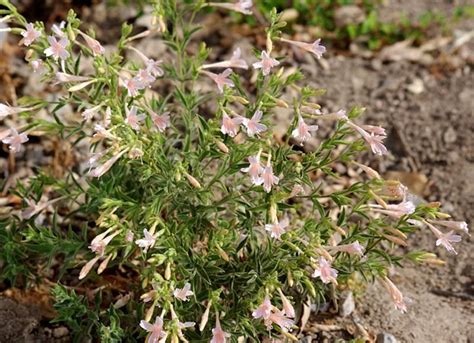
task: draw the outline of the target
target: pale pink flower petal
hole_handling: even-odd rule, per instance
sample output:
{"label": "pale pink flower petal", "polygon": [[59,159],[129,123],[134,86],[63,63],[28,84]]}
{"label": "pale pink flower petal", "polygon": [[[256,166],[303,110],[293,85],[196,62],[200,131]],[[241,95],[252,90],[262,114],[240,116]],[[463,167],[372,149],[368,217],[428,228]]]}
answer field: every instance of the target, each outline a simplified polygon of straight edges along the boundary
{"label": "pale pink flower petal", "polygon": [[41,36],[41,32],[35,29],[33,24],[29,22],[26,26],[26,30],[21,33],[21,34],[24,38],[22,39],[22,43],[26,46],[28,46],[32,44],[35,40]]}
{"label": "pale pink flower petal", "polygon": [[212,332],[213,336],[210,342],[211,343],[225,343],[227,339],[228,338],[232,336],[228,333],[222,330],[219,319],[219,317],[216,317],[216,323],[215,328],[212,329]]}
{"label": "pale pink flower petal", "polygon": [[262,303],[256,310],[252,312],[252,316],[256,319],[261,318],[266,319],[270,316],[273,307],[268,296],[269,295],[267,295]]}
{"label": "pale pink flower petal", "polygon": [[170,126],[170,119],[169,112],[165,112],[161,115],[157,115],[156,113],[152,112],[151,113],[151,118],[154,124],[160,132],[164,132],[166,128]]}
{"label": "pale pink flower petal", "polygon": [[240,124],[242,123],[243,119],[242,117],[231,118],[224,112],[223,112],[221,128],[221,132],[230,136],[230,137],[234,137],[237,135],[239,128]]}
{"label": "pale pink flower petal", "polygon": [[129,111],[126,107],[127,116],[125,122],[129,125],[135,130],[140,130],[139,122],[145,119],[145,115],[138,115],[137,112],[138,108],[134,106],[133,105]]}
{"label": "pale pink flower petal", "polygon": [[317,39],[315,42],[311,43],[301,42],[297,41],[289,40],[282,38],[281,41],[285,42],[298,47],[311,53],[319,60],[326,51],[326,49],[323,45],[319,44],[321,43],[321,39]]}
{"label": "pale pink flower petal", "polygon": [[165,338],[167,336],[167,332],[163,330],[163,322],[162,318],[158,317],[156,317],[154,324],[151,324],[143,320],[140,321],[140,327],[149,332],[150,334],[148,337],[148,343],[157,343],[159,342],[161,338]]}
{"label": "pale pink flower petal", "polygon": [[260,185],[263,184],[263,188],[267,193],[271,191],[271,188],[279,183],[279,178],[273,174],[273,168],[272,168],[270,160],[268,160],[266,166],[261,174],[261,175],[255,182],[256,185]]}
{"label": "pale pink flower petal", "polygon": [[16,107],[10,106],[0,103],[0,119],[2,119],[6,117],[7,116],[17,114],[22,112],[26,112],[32,110],[33,108],[20,107]]}
{"label": "pale pink flower petal", "polygon": [[123,86],[127,89],[127,93],[129,97],[134,97],[139,95],[139,91],[145,88],[143,81],[140,77],[132,77],[134,78],[125,79],[121,79],[121,82]]}
{"label": "pale pink flower petal", "polygon": [[272,238],[280,239],[282,234],[286,233],[286,229],[289,225],[289,220],[285,217],[281,222],[277,222],[272,224],[266,224],[265,226],[265,230],[270,232]]}
{"label": "pale pink flower petal", "polygon": [[175,289],[173,293],[174,296],[178,299],[184,301],[189,301],[188,297],[193,295],[194,294],[191,290],[190,291],[191,287],[190,283],[186,283],[184,287],[182,289],[178,288]]}
{"label": "pale pink flower petal", "polygon": [[95,56],[102,55],[104,54],[105,50],[103,46],[101,45],[99,41],[79,31],[79,32],[86,42],[86,43],[88,46],[92,51]]}
{"label": "pale pink flower petal", "polygon": [[69,44],[69,40],[65,37],[62,37],[58,42],[55,36],[50,36],[47,38],[50,45],[50,47],[44,50],[45,55],[49,57],[52,57],[57,60],[57,59],[66,60],[70,55],[68,51],[66,49]]}
{"label": "pale pink flower petal", "polygon": [[212,79],[216,84],[220,93],[223,93],[224,89],[224,86],[227,86],[233,89],[234,85],[233,81],[228,78],[232,72],[232,71],[229,67],[222,72],[223,73],[217,74],[203,70],[202,73],[203,73]]}
{"label": "pale pink flower petal", "polygon": [[243,122],[244,126],[247,128],[247,132],[248,136],[252,137],[261,133],[267,130],[267,126],[263,124],[259,123],[262,117],[262,111],[258,110],[254,113],[254,114],[251,119],[245,119]]}
{"label": "pale pink flower petal", "polygon": [[208,4],[217,7],[219,7],[239,12],[245,14],[249,15],[252,14],[251,8],[253,4],[251,0],[238,0],[234,3],[221,2],[217,3],[213,2]]}
{"label": "pale pink flower petal", "polygon": [[316,125],[307,125],[304,121],[301,115],[299,115],[297,128],[292,132],[292,136],[297,139],[302,143],[306,141],[311,138],[311,132],[318,130],[318,126]]}
{"label": "pale pink flower petal", "polygon": [[405,215],[411,214],[415,212],[416,208],[416,206],[410,201],[404,201],[398,204],[392,204],[388,205],[386,209],[382,208],[382,206],[378,205],[372,204],[368,205],[372,208],[373,211],[388,215],[392,217],[397,219]]}
{"label": "pale pink flower petal", "polygon": [[384,286],[387,290],[392,298],[394,304],[396,308],[397,309],[403,313],[407,312],[407,309],[403,294],[400,291],[393,283],[391,280],[386,277],[384,277],[381,281]]}
{"label": "pale pink flower petal", "polygon": [[271,69],[272,68],[277,66],[281,63],[279,61],[275,59],[270,57],[268,53],[266,51],[262,51],[261,55],[261,59],[260,61],[253,64],[254,69],[262,69],[263,75],[266,76],[270,73]]}
{"label": "pale pink flower petal", "polygon": [[2,143],[9,145],[9,150],[13,152],[14,153],[20,152],[22,149],[22,144],[28,141],[29,140],[26,133],[18,133],[16,129],[15,128],[11,128],[8,136],[7,137],[2,139]]}
{"label": "pale pink flower petal", "polygon": [[249,173],[249,175],[253,184],[256,184],[260,177],[260,176],[264,169],[261,165],[260,162],[260,153],[256,155],[248,157],[249,165],[247,168],[242,168],[241,171],[247,173]]}
{"label": "pale pink flower petal", "polygon": [[242,49],[238,48],[233,52],[233,54],[230,60],[223,61],[209,64],[206,64],[202,66],[203,69],[216,68],[235,68],[248,69],[248,65],[245,60],[241,59],[241,50]]}
{"label": "pale pink flower petal", "polygon": [[90,175],[93,177],[100,177],[110,170],[110,169],[117,161],[126,151],[127,150],[124,150],[119,153],[113,156],[103,164],[98,166],[94,169],[90,171]]}
{"label": "pale pink flower petal", "polygon": [[431,224],[439,225],[443,226],[452,230],[454,230],[464,232],[469,235],[469,230],[468,225],[466,222],[462,221],[455,221],[435,220],[429,220]]}
{"label": "pale pink flower petal", "polygon": [[294,325],[294,321],[286,316],[285,315],[284,311],[275,311],[277,312],[272,312],[269,317],[265,320],[265,324],[266,324],[268,330],[271,330],[272,326],[272,324],[276,324],[280,327],[283,332],[287,332],[291,330],[292,326]]}
{"label": "pale pink flower petal", "polygon": [[314,278],[319,277],[323,283],[327,284],[328,283],[332,282],[337,285],[337,277],[338,273],[337,270],[331,267],[331,263],[324,258],[325,257],[320,257],[319,260],[319,264],[317,269],[315,269],[312,275]]}
{"label": "pale pink flower petal", "polygon": [[278,291],[282,300],[283,312],[287,317],[291,318],[295,318],[295,310],[287,298],[283,293],[281,289],[278,288]]}
{"label": "pale pink flower petal", "polygon": [[145,238],[136,240],[135,242],[139,247],[143,248],[144,252],[146,253],[148,249],[153,247],[155,245],[156,241],[156,237],[150,233],[147,229],[144,229],[144,237]]}

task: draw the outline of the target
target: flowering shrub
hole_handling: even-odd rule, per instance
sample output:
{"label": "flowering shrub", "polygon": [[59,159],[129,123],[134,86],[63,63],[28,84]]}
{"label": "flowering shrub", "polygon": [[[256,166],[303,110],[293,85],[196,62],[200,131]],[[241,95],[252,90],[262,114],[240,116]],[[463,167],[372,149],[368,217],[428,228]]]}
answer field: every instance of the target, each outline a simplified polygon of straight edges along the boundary
{"label": "flowering shrub", "polygon": [[[418,229],[431,231],[438,244],[455,253],[453,244],[462,238],[453,232],[467,231],[466,223],[447,220],[450,216],[439,211],[439,203],[414,203],[402,183],[382,179],[376,171],[354,161],[366,149],[379,156],[388,152],[383,143],[386,133],[382,127],[356,124],[362,108],[327,113],[316,101],[325,91],[304,85],[302,73],[284,71],[285,60],[274,46],[288,45],[322,58],[326,50],[319,39],[312,44],[283,38],[278,30],[286,24],[272,11],[265,49],[256,49],[255,56],[246,56],[237,48],[228,60],[207,64],[208,49],[191,41],[199,26],[194,22],[206,5],[251,14],[252,1],[229,3],[184,3],[168,0],[154,1],[153,29],[132,35],[132,27],[124,23],[118,45],[107,52],[92,32],[84,33],[74,13],[70,13],[66,21],[47,30],[42,23],[28,23],[7,0],[1,0],[3,21],[11,24],[7,30],[20,34],[33,72],[41,73],[43,82],[56,84],[60,89],[55,100],[25,98],[18,107],[0,103],[0,119],[23,118],[26,125],[1,129],[1,138],[13,154],[20,153],[30,133],[54,135],[80,149],[85,146],[91,149],[84,168],[80,162],[61,177],[53,177],[48,170],[38,170],[36,175],[20,182],[10,191],[22,200],[21,208],[12,208],[0,223],[0,258],[5,262],[1,277],[12,282],[17,278],[44,279],[53,260],[62,263],[53,292],[57,314],[55,321],[67,324],[77,339],[91,337],[108,343],[148,336],[148,342],[207,341],[218,343],[243,337],[259,341],[269,337],[294,340],[304,303],[321,304],[362,280],[383,282],[399,311],[407,311],[403,296],[388,277],[388,268],[408,261],[441,263],[433,253],[407,250],[407,235]],[[152,60],[134,46],[135,41],[159,34],[175,58],[168,60]],[[294,116],[283,138],[273,133],[277,108],[290,108]],[[344,164],[361,172],[360,182],[341,184],[335,163]],[[301,149],[318,133],[318,125],[333,126],[334,131],[312,150]],[[68,104],[79,114],[72,120],[63,116],[60,110]],[[51,113],[53,121],[34,115],[41,109]],[[92,60],[90,73],[81,72],[84,59]]]}

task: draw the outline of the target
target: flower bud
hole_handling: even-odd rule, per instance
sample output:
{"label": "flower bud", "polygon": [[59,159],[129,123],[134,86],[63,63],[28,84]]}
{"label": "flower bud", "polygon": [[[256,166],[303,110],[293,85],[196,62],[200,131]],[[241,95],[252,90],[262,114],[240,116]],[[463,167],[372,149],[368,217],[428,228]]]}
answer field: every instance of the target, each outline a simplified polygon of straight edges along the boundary
{"label": "flower bud", "polygon": [[285,108],[289,108],[289,105],[283,100],[279,99],[275,99],[275,102],[278,107]]}
{"label": "flower bud", "polygon": [[166,266],[165,273],[165,275],[164,276],[166,280],[169,280],[171,277],[171,264],[169,261]]}
{"label": "flower bud", "polygon": [[222,142],[218,140],[215,141],[215,142],[218,148],[223,152],[227,154],[228,152],[229,154],[229,150],[227,146]]}
{"label": "flower bud", "polygon": [[145,321],[149,322],[151,319],[153,315],[155,306],[155,301],[147,311],[145,317]]}
{"label": "flower bud", "polygon": [[405,241],[398,237],[390,235],[384,234],[382,234],[383,237],[392,242],[398,245],[406,247],[408,245]]}
{"label": "flower bud", "polygon": [[107,258],[103,261],[102,261],[98,268],[97,273],[100,274],[105,270],[112,257],[112,254],[111,254],[107,256]]}
{"label": "flower bud", "polygon": [[239,104],[245,105],[249,104],[249,101],[246,99],[240,96],[229,96],[229,100],[231,101],[235,101],[241,103]]}
{"label": "flower bud", "polygon": [[202,187],[198,180],[189,174],[187,173],[185,173],[185,175],[188,181],[194,188],[201,189]]}
{"label": "flower bud", "polygon": [[266,43],[266,49],[268,54],[270,54],[271,53],[273,48],[273,44],[270,34],[267,34]]}
{"label": "flower bud", "polygon": [[206,309],[203,315],[199,326],[199,330],[202,332],[206,326],[207,322],[208,322],[210,309],[212,304],[212,300],[209,300],[208,304],[207,305]]}
{"label": "flower bud", "polygon": [[230,259],[227,253],[218,245],[216,245],[218,252],[221,258],[227,262],[231,261],[230,260]]}

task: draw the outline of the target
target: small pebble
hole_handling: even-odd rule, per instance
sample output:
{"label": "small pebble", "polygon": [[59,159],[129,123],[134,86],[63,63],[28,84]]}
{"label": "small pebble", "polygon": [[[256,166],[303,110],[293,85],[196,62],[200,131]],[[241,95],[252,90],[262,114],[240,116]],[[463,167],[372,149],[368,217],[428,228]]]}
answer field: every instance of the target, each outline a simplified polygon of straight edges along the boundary
{"label": "small pebble", "polygon": [[54,329],[53,330],[53,336],[56,338],[58,338],[66,336],[69,334],[69,330],[65,327],[59,327]]}
{"label": "small pebble", "polygon": [[376,338],[376,343],[397,343],[397,341],[395,337],[392,334],[384,332],[379,334],[378,334]]}

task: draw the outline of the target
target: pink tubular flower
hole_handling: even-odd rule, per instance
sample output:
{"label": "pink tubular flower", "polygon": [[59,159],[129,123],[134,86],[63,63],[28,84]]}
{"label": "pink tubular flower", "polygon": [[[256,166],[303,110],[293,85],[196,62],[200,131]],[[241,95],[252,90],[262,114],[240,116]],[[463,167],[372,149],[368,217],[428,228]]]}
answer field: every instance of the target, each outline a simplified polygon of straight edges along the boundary
{"label": "pink tubular flower", "polygon": [[270,156],[267,162],[267,164],[260,176],[254,183],[255,185],[259,185],[263,184],[263,186],[264,190],[268,193],[270,192],[273,185],[277,185],[279,182],[279,178],[273,174],[273,169],[271,165]]}
{"label": "pink tubular flower", "polygon": [[322,45],[320,44],[321,40],[322,39],[318,39],[313,43],[308,43],[290,40],[289,40],[282,38],[281,41],[285,42],[298,47],[311,53],[319,60],[326,51],[326,48]]}
{"label": "pink tubular flower", "polygon": [[77,75],[68,74],[63,72],[57,72],[56,75],[56,79],[58,82],[59,83],[78,82],[82,82],[92,80],[90,79],[92,78],[88,77]]}
{"label": "pink tubular flower", "polygon": [[164,72],[162,68],[161,69],[162,60],[160,60],[156,61],[152,59],[148,59],[145,61],[146,69],[150,74],[156,78],[156,77],[160,77],[164,75]]}
{"label": "pink tubular flower", "polygon": [[468,226],[466,222],[459,221],[455,221],[435,220],[429,220],[429,222],[436,225],[440,225],[449,229],[463,232],[467,234],[469,234],[469,230]]}
{"label": "pink tubular flower", "polygon": [[407,312],[407,309],[403,294],[400,291],[393,283],[391,280],[386,277],[382,277],[384,278],[380,279],[381,282],[387,290],[392,298],[395,308],[403,313]]}
{"label": "pink tubular flower", "polygon": [[370,133],[372,133],[376,135],[386,136],[386,130],[383,128],[378,126],[366,125],[361,125],[360,127],[366,131]]}
{"label": "pink tubular flower", "polygon": [[280,288],[278,288],[278,291],[280,295],[281,301],[282,299],[283,312],[287,317],[291,318],[295,318],[295,310]]}
{"label": "pink tubular flower", "polygon": [[65,21],[61,21],[59,25],[57,24],[53,24],[51,28],[55,35],[60,38],[65,37],[65,33],[63,31],[65,27],[66,23]]}
{"label": "pink tubular flower", "polygon": [[267,130],[267,126],[263,124],[259,123],[262,117],[262,111],[258,110],[254,113],[254,114],[251,119],[247,119],[245,118],[243,122],[244,126],[247,128],[247,132],[248,136],[252,137],[257,134],[257,135]]}
{"label": "pink tubular flower", "polygon": [[104,47],[100,44],[100,42],[93,38],[87,35],[80,31],[79,32],[79,33],[84,39],[89,48],[90,48],[95,56],[102,55],[103,55],[105,51]]}
{"label": "pink tubular flower", "polygon": [[454,254],[458,254],[454,248],[451,243],[457,243],[461,241],[462,237],[459,235],[453,234],[453,231],[449,231],[448,233],[443,233],[438,229],[434,226],[428,222],[423,222],[427,225],[437,238],[438,238],[436,242],[436,246],[440,246],[441,245],[446,248],[447,251]]}
{"label": "pink tubular flower", "polygon": [[264,168],[261,166],[260,161],[260,151],[257,155],[248,157],[249,165],[247,168],[242,168],[241,171],[247,173],[249,173],[249,175],[253,184],[257,184],[258,181],[261,173],[263,172]]}
{"label": "pink tubular flower", "polygon": [[229,338],[231,336],[230,334],[222,330],[220,323],[219,317],[217,315],[216,318],[216,323],[215,328],[212,329],[212,332],[213,336],[210,342],[211,343],[225,343],[228,337]]}
{"label": "pink tubular flower", "polygon": [[9,145],[9,150],[13,152],[14,153],[20,152],[22,149],[22,144],[28,141],[29,140],[26,133],[18,133],[16,129],[15,128],[11,128],[8,136],[7,137],[2,139],[2,142]]}
{"label": "pink tubular flower", "polygon": [[94,141],[99,141],[107,138],[110,139],[114,139],[115,137],[110,132],[110,131],[105,128],[100,124],[95,124],[94,127],[95,134],[93,135]]}
{"label": "pink tubular flower", "polygon": [[415,212],[416,206],[410,201],[404,201],[402,202],[394,205],[394,204],[387,205],[386,209],[382,208],[382,206],[378,205],[372,204],[368,205],[372,208],[373,211],[384,214],[397,219],[405,215],[411,214]]}
{"label": "pink tubular flower", "polygon": [[148,322],[143,320],[141,320],[139,326],[148,332],[149,332],[149,335],[147,341],[149,343],[156,343],[160,342],[161,339],[165,339],[167,336],[167,332],[163,330],[163,319],[157,316],[153,325]]}
{"label": "pink tubular flower", "polygon": [[248,15],[252,14],[251,8],[253,4],[251,0],[238,0],[234,3],[223,3],[225,2],[217,3],[209,3],[210,6],[220,7],[223,8],[239,12]]}
{"label": "pink tubular flower", "polygon": [[92,241],[90,246],[89,247],[90,250],[102,257],[104,256],[106,246],[110,243],[112,239],[120,233],[120,231],[116,231],[108,236],[109,232],[110,231],[106,231],[96,236]]}
{"label": "pink tubular flower", "polygon": [[212,79],[216,84],[220,93],[223,93],[224,89],[224,86],[227,86],[233,89],[234,85],[233,81],[228,78],[228,76],[232,73],[232,69],[228,68],[221,72],[223,73],[217,74],[203,70],[202,73],[203,73]]}
{"label": "pink tubular flower", "polygon": [[96,114],[97,116],[98,111],[102,106],[102,104],[100,104],[98,105],[93,107],[85,110],[84,111],[82,114],[82,116],[86,121],[91,120]]}
{"label": "pink tubular flower", "polygon": [[272,311],[273,307],[268,296],[269,295],[267,295],[262,303],[257,309],[252,312],[252,316],[256,319],[260,318],[267,319],[270,315]]}
{"label": "pink tubular flower", "polygon": [[125,79],[121,79],[121,82],[123,86],[127,89],[127,92],[128,96],[133,97],[139,95],[139,91],[143,89],[144,88],[143,81],[141,78],[137,77],[132,77],[134,78]]}
{"label": "pink tubular flower", "polygon": [[144,252],[146,253],[148,249],[154,246],[156,242],[156,236],[151,234],[147,229],[144,229],[143,234],[144,232],[144,237],[145,238],[136,240],[135,242],[139,247],[143,248]]}
{"label": "pink tubular flower", "polygon": [[239,128],[240,124],[244,121],[242,117],[231,118],[223,111],[222,121],[221,128],[221,132],[230,136],[230,137],[234,137],[237,135]]}
{"label": "pink tubular flower", "polygon": [[271,313],[267,319],[266,318],[265,323],[266,325],[268,330],[271,330],[272,326],[272,324],[276,324],[280,327],[283,332],[287,332],[291,330],[292,326],[294,325],[294,321],[286,316],[284,311],[280,311],[278,310],[276,311]]}
{"label": "pink tubular flower", "polygon": [[127,150],[126,149],[113,156],[103,164],[96,167],[95,169],[91,170],[90,175],[93,177],[100,177],[110,170],[110,169],[116,162]]}
{"label": "pink tubular flower", "polygon": [[37,202],[36,203],[33,201],[29,199],[25,199],[26,204],[27,202],[28,207],[25,208],[21,213],[21,217],[24,219],[29,219],[46,209],[46,208],[59,201],[63,199],[64,198],[60,197],[48,201],[46,197],[43,201],[43,199],[41,199]]}
{"label": "pink tubular flower", "polygon": [[81,280],[86,277],[93,267],[101,257],[101,256],[98,255],[86,263],[82,268],[79,275],[79,280]]}
{"label": "pink tubular flower", "polygon": [[356,240],[355,242],[348,244],[340,245],[329,247],[326,248],[330,250],[332,251],[343,252],[350,254],[362,256],[364,255],[364,247]]}
{"label": "pink tubular flower", "polygon": [[[359,132],[362,137],[370,147],[373,153],[377,155],[382,155],[386,154],[388,150],[386,148],[383,143],[383,140],[386,138],[384,129],[380,127],[370,126],[365,126],[371,128],[371,133],[368,132],[360,126],[357,125],[351,121],[347,119],[347,124]],[[375,134],[375,132],[383,132],[383,135],[379,134]]]}
{"label": "pink tubular flower", "polygon": [[254,69],[262,69],[263,75],[266,76],[270,73],[271,69],[272,68],[279,65],[280,63],[279,61],[275,59],[270,57],[270,56],[266,51],[262,51],[261,55],[261,59],[259,62],[255,62],[253,65]]}
{"label": "pink tubular flower", "polygon": [[166,128],[170,126],[170,119],[169,112],[165,112],[161,115],[157,115],[156,113],[152,112],[150,114],[152,120],[154,124],[160,132],[164,132]]}
{"label": "pink tubular flower", "polygon": [[20,34],[24,37],[23,38],[21,42],[26,46],[28,46],[32,44],[37,38],[41,36],[41,32],[35,29],[33,24],[29,22],[26,26],[26,30]]}
{"label": "pink tubular flower", "polygon": [[176,288],[173,293],[173,294],[176,298],[181,300],[183,301],[187,301],[189,300],[188,297],[193,295],[194,294],[191,290],[190,291],[191,287],[190,283],[186,283],[183,288]]}
{"label": "pink tubular flower", "polygon": [[265,226],[265,230],[270,232],[272,238],[280,239],[282,234],[284,234],[289,224],[289,222],[288,218],[284,218],[281,222],[276,222],[272,224],[266,224]]}
{"label": "pink tubular flower", "polygon": [[304,122],[303,118],[300,113],[298,120],[298,124],[297,128],[293,130],[292,135],[294,138],[298,139],[302,143],[311,138],[311,132],[318,130],[318,125],[308,125]]}
{"label": "pink tubular flower", "polygon": [[24,107],[16,107],[10,106],[0,103],[0,119],[2,119],[9,115],[17,114],[22,112],[26,112],[31,110],[34,108],[32,107],[28,107],[30,108]]}
{"label": "pink tubular flower", "polygon": [[58,43],[57,39],[53,36],[48,36],[48,42],[50,43],[50,47],[44,50],[44,52],[46,56],[51,57],[51,56],[56,60],[58,59],[65,60],[70,56],[69,52],[66,49],[69,44],[69,40],[65,37],[62,37],[59,41]]}
{"label": "pink tubular flower", "polygon": [[203,69],[216,68],[235,68],[248,69],[248,65],[245,60],[241,59],[241,50],[242,49],[238,48],[233,52],[233,54],[230,60],[223,61],[210,64],[206,64],[202,66]]}
{"label": "pink tubular flower", "polygon": [[132,127],[136,131],[140,130],[139,122],[145,119],[145,115],[137,115],[137,107],[133,106],[132,106],[130,110],[126,109],[127,116],[126,117],[125,122]]}
{"label": "pink tubular flower", "polygon": [[337,285],[337,281],[336,279],[338,274],[337,270],[331,267],[331,263],[321,256],[319,259],[319,264],[318,268],[313,271],[312,277],[319,277],[323,283],[328,284],[326,283],[332,282]]}

